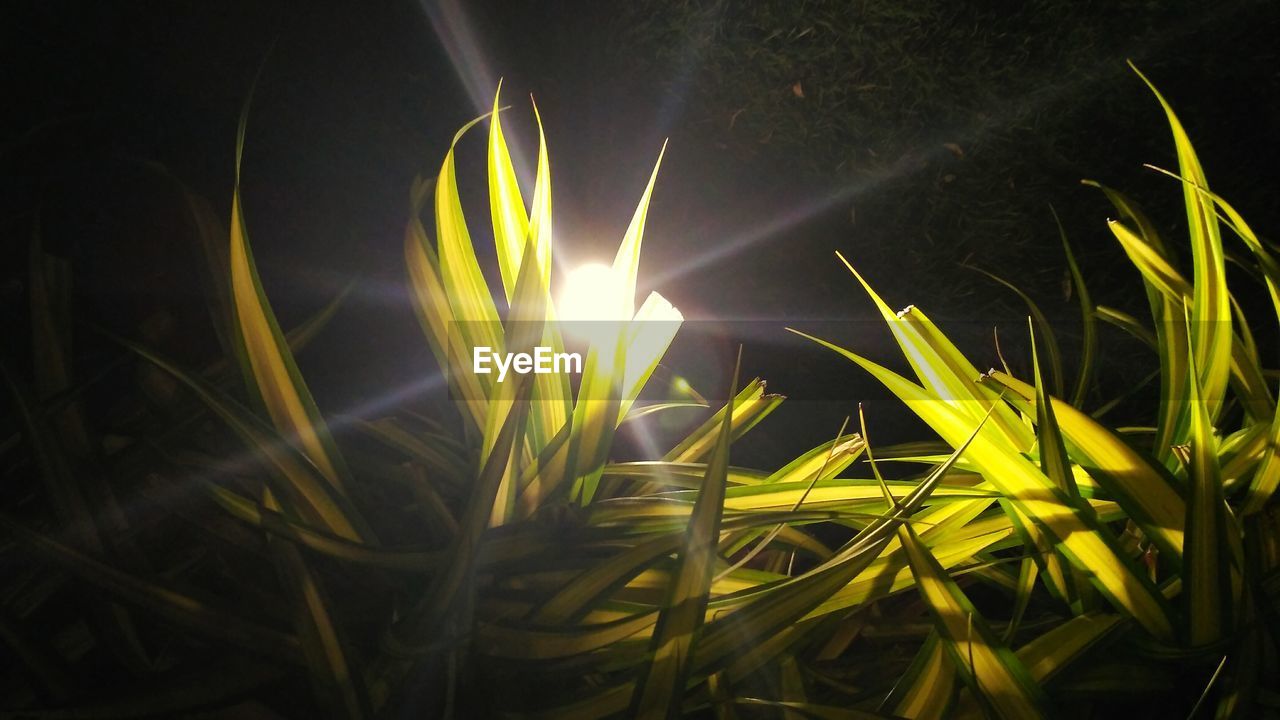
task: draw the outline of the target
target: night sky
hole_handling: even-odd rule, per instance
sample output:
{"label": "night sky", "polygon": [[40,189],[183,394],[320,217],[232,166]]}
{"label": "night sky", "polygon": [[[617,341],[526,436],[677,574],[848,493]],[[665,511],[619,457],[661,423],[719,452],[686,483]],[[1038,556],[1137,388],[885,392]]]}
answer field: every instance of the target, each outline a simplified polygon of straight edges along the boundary
{"label": "night sky", "polygon": [[[79,308],[94,322],[149,340],[182,361],[200,363],[217,349],[202,306],[199,258],[182,212],[178,182],[207,200],[224,223],[229,209],[236,121],[256,71],[261,68],[248,129],[243,184],[248,226],[263,281],[284,326],[298,323],[353,280],[356,291],[328,330],[298,361],[325,412],[358,410],[430,369],[429,354],[404,296],[401,247],[409,184],[417,174],[434,175],[455,129],[488,108],[499,76],[515,146],[532,150],[530,93],[538,102],[552,156],[558,252],[573,262],[611,258],[664,140],[670,139],[650,214],[641,275],[692,318],[723,320],[771,319],[827,331],[842,342],[887,358],[884,333],[869,322],[870,302],[832,254],[844,251],[895,306],[916,302],[935,315],[953,318],[982,363],[995,361],[988,328],[998,320],[1017,331],[1021,306],[955,261],[1002,269],[1067,324],[1075,306],[1061,295],[1061,246],[1044,198],[1052,198],[1086,267],[1100,272],[1099,296],[1124,307],[1141,300],[1140,284],[1105,231],[1108,204],[1076,181],[1095,176],[1150,202],[1171,231],[1178,228],[1180,195],[1141,163],[1172,164],[1171,142],[1157,104],[1123,61],[1132,57],[1174,103],[1196,142],[1210,179],[1268,237],[1276,226],[1278,76],[1275,3],[1126,5],[1127,13],[1105,21],[1110,4],[1085,3],[1073,15],[1097,13],[1104,53],[1078,78],[1070,57],[1035,52],[1057,32],[1053,22],[1000,30],[1012,49],[1000,76],[1071,77],[1071,82],[1010,93],[980,128],[947,126],[945,117],[919,119],[920,134],[957,145],[959,155],[934,142],[900,163],[903,170],[879,185],[821,165],[823,129],[840,109],[823,105],[824,55],[811,67],[798,55],[794,75],[802,90],[763,74],[743,80],[715,45],[740,37],[741,5],[709,3],[715,21],[695,44],[665,32],[635,33],[634,18],[608,3],[508,2],[458,3],[8,2],[0,28],[5,71],[0,212],[5,241],[0,266],[6,330],[21,323],[25,249],[37,216],[47,250],[73,261]],[[856,369],[783,335],[755,338],[745,349],[746,368],[799,401],[780,413],[777,431],[747,452],[766,462],[828,438],[859,398],[899,418]],[[965,183],[1009,186],[1008,195],[983,196],[987,215],[1018,203],[1035,207],[1016,237],[939,236],[903,222],[890,208],[954,180],[961,207]],[[783,141],[726,121],[735,103],[713,92],[722,85],[750,96],[791,98],[805,136]],[[1007,178],[967,165],[1044,126],[1057,163],[1010,167]],[[480,134],[460,148],[459,168],[476,238],[488,236]],[[725,367],[682,368],[709,386],[725,382]],[[886,69],[880,100],[895,108],[895,77]],[[840,28],[826,28],[826,44],[855,44]],[[939,18],[954,26],[967,22],[963,3]],[[1018,256],[1003,266],[1002,248],[1016,246]],[[818,164],[801,150],[811,136]],[[795,35],[799,26],[784,18],[778,27]],[[998,63],[954,72],[994,72]]]}

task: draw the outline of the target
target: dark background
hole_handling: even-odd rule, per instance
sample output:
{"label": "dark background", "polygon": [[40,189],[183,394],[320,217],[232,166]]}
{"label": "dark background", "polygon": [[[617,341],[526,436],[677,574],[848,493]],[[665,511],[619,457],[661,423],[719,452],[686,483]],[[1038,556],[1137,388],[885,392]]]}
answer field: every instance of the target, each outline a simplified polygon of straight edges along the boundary
{"label": "dark background", "polygon": [[[433,369],[404,294],[401,250],[409,184],[416,174],[434,175],[456,128],[489,108],[500,75],[514,145],[534,149],[528,95],[536,97],[551,150],[558,256],[571,262],[611,258],[665,138],[671,138],[649,215],[641,284],[660,291],[691,317],[711,320],[780,319],[888,360],[887,334],[870,322],[872,305],[832,252],[843,251],[894,307],[914,302],[952,326],[980,366],[996,362],[989,329],[998,323],[1010,362],[1025,367],[1020,301],[962,264],[981,266],[1017,282],[1059,322],[1070,366],[1077,310],[1064,291],[1065,264],[1049,203],[1056,209],[1099,301],[1140,311],[1141,283],[1104,226],[1110,205],[1078,180],[1088,176],[1124,190],[1145,206],[1175,246],[1182,243],[1181,193],[1173,182],[1140,167],[1145,162],[1173,168],[1172,143],[1159,105],[1124,62],[1131,58],[1169,98],[1195,142],[1211,183],[1267,238],[1277,226],[1280,4],[1269,2],[919,2],[537,2],[421,3],[7,2],[0,27],[5,89],[0,137],[0,276],[6,354],[24,357],[26,247],[37,221],[47,249],[73,262],[80,314],[194,364],[217,351],[202,302],[201,264],[176,181],[207,199],[223,221],[229,213],[236,121],[256,70],[262,68],[249,124],[243,186],[248,226],[264,284],[285,327],[306,318],[354,278],[357,290],[324,335],[298,359],[323,411],[374,414],[403,399],[395,393]],[[738,460],[769,464],[826,439],[861,399],[891,438],[913,431],[855,367],[781,334],[747,339],[745,367],[794,397]],[[488,237],[482,134],[464,141],[458,162],[475,238]],[[1098,403],[1155,363],[1108,333]],[[724,383],[733,341],[724,339],[719,357],[675,352],[671,364],[709,395]],[[79,362],[93,366],[108,353],[86,339]]]}

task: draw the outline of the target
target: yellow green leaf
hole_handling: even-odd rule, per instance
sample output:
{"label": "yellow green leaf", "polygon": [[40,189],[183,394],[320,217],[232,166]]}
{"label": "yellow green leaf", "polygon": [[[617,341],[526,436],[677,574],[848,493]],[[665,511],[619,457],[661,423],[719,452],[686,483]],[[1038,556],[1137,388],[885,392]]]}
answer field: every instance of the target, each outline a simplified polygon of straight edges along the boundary
{"label": "yellow green leaf", "polygon": [[975,694],[1000,718],[1027,718],[1045,716],[1047,707],[1043,692],[1025,666],[1010,649],[999,640],[965,595],[915,534],[909,525],[904,524],[898,528],[898,535],[906,552],[921,595],[934,618],[936,628],[953,666]]}
{"label": "yellow green leaf", "polygon": [[[1221,411],[1229,374],[1232,321],[1225,275],[1225,261],[1217,218],[1213,202],[1196,191],[1195,187],[1184,185],[1184,202],[1187,213],[1193,262],[1192,296],[1190,317],[1192,325],[1192,350],[1199,375],[1201,398],[1208,410],[1210,420],[1216,419]],[[1149,87],[1163,108],[1174,139],[1181,174],[1200,188],[1209,187],[1188,135],[1169,104],[1149,80],[1130,63],[1131,67]]]}
{"label": "yellow green leaf", "polygon": [[[692,657],[697,651],[697,636],[703,622],[717,554],[717,542],[723,514],[723,500],[726,487],[732,429],[731,416],[726,413],[721,422],[719,433],[698,498],[691,514],[683,546],[678,554],[676,574],[658,618],[650,646],[652,658],[643,666],[631,707],[633,718],[679,717],[686,683],[692,668]],[[736,390],[738,380],[736,367],[729,394]]]}
{"label": "yellow green leaf", "polygon": [[[1172,634],[1172,626],[1164,599],[1147,578],[1134,568],[1131,560],[1121,554],[1108,530],[1093,515],[1073,506],[1065,495],[1024,456],[1009,444],[1007,437],[994,430],[979,431],[966,456],[978,467],[986,479],[1051,535],[1075,568],[1090,575],[1097,586],[1115,605],[1126,610],[1155,636],[1165,638]],[[884,368],[849,351],[813,337],[797,333],[845,356],[872,374],[953,447],[959,446],[973,422],[931,393]]]}
{"label": "yellow green leaf", "polygon": [[258,397],[280,434],[300,449],[321,474],[339,493],[343,492],[347,470],[299,372],[262,287],[248,242],[240,189],[240,172],[248,110],[247,105],[241,117],[237,141],[230,233],[229,270],[236,334],[250,391]]}

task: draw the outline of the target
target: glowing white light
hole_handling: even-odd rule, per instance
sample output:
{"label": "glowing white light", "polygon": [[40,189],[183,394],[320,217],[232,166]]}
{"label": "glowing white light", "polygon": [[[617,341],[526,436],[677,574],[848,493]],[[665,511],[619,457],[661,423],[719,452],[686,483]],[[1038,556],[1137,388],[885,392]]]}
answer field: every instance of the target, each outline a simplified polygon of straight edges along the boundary
{"label": "glowing white light", "polygon": [[631,319],[623,317],[625,304],[622,296],[624,284],[611,267],[600,263],[589,263],[576,268],[568,274],[557,307],[560,320],[568,322],[595,321],[618,321]]}

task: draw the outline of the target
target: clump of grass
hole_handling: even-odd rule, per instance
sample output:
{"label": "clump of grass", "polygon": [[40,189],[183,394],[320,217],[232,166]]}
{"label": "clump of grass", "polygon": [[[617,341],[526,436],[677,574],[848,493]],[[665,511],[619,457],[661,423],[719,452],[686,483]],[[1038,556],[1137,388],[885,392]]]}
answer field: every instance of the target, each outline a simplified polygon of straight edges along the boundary
{"label": "clump of grass", "polygon": [[[636,306],[634,292],[652,176],[611,266],[621,290],[614,333],[592,339],[579,387],[560,376],[446,374],[459,412],[428,419],[403,410],[372,418],[335,418],[320,412],[292,356],[327,316],[285,333],[257,276],[237,187],[226,236],[204,222],[217,281],[210,308],[228,346],[228,360],[200,370],[181,367],[128,338],[117,342],[171,382],[148,411],[102,439],[79,416],[82,388],[69,373],[65,319],[54,314],[67,277],[36,245],[31,251],[36,388],[4,365],[17,435],[3,446],[7,482],[39,488],[6,501],[0,524],[12,542],[0,551],[21,564],[0,592],[0,636],[23,670],[5,684],[4,711],[137,718],[259,702],[286,716],[359,718],[374,715],[585,717],[779,713],[789,716],[1024,717],[1133,705],[1160,715],[1213,703],[1224,717],[1275,709],[1264,680],[1275,675],[1276,491],[1280,424],[1270,378],[1226,279],[1222,227],[1238,235],[1280,314],[1280,268],[1241,216],[1210,191],[1185,133],[1169,106],[1194,262],[1190,281],[1129,199],[1107,188],[1120,216],[1110,228],[1144,276],[1153,326],[1091,304],[1083,276],[1072,274],[1086,325],[1084,369],[1068,379],[1048,321],[1033,326],[1032,377],[978,370],[919,308],[896,313],[863,281],[909,364],[914,380],[819,339],[882,381],[942,439],[892,448],[871,446],[864,417],[772,473],[732,465],[732,447],[783,402],[759,380],[733,381],[724,405],[657,458],[621,463],[610,455],[619,425],[679,404],[636,402],[681,319],[657,294]],[[530,204],[515,178],[495,98],[494,112],[463,128],[488,120],[489,207],[499,268],[491,294],[458,195],[452,147],[434,181],[414,184],[404,242],[409,289],[426,339],[443,371],[480,346],[510,349],[564,345],[554,296],[549,153],[542,141]],[[1085,408],[1103,319],[1147,340],[1157,356],[1162,400],[1143,429],[1106,427]],[[72,680],[92,670],[129,682],[88,684]],[[635,328],[657,329],[656,343],[634,344]]]}
{"label": "clump of grass", "polygon": [[[1129,641],[1162,648],[1198,665],[1198,694],[1184,696],[1184,702],[1216,702],[1223,716],[1255,713],[1259,682],[1275,673],[1274,601],[1260,601],[1275,571],[1274,495],[1278,479],[1280,415],[1249,323],[1227,282],[1223,229],[1238,237],[1245,255],[1230,254],[1250,267],[1265,285],[1280,317],[1279,270],[1271,251],[1227,202],[1211,192],[1189,139],[1169,104],[1156,92],[1173,132],[1179,167],[1168,175],[1180,183],[1187,212],[1192,265],[1190,281],[1178,268],[1173,251],[1129,198],[1100,185],[1120,216],[1108,225],[1143,277],[1153,317],[1149,328],[1113,309],[1092,306],[1082,276],[1074,275],[1088,331],[1073,403],[1059,398],[1062,362],[1043,314],[1031,306],[1053,373],[1043,375],[1032,338],[1034,383],[1016,379],[1006,369],[979,373],[920,310],[913,307],[895,314],[859,275],[917,376],[914,381],[849,351],[819,340],[877,377],[953,448],[970,443],[962,460],[1000,494],[999,506],[1015,527],[1024,553],[1013,591],[1017,617],[1040,591],[1075,619],[1119,616],[1143,629]],[[1145,339],[1159,360],[1160,402],[1144,428],[1108,428],[1086,413],[1082,403],[1098,352],[1095,324],[1106,319]],[[1011,705],[1039,701],[1039,685],[1026,683],[1030,668],[1007,655],[986,664],[973,661],[973,636],[958,637],[955,616],[975,613],[948,605],[946,592],[932,595],[922,581],[921,588],[953,665],[991,715],[1024,716],[1029,710]],[[980,632],[982,650],[1008,651],[1015,625],[1000,643]],[[973,425],[982,424],[975,437],[967,439]]]}

